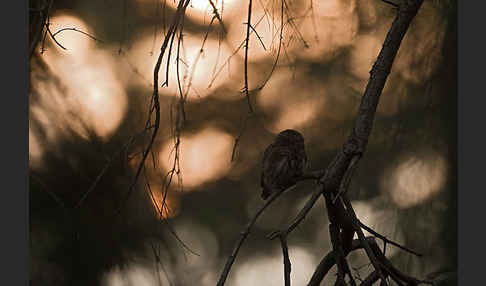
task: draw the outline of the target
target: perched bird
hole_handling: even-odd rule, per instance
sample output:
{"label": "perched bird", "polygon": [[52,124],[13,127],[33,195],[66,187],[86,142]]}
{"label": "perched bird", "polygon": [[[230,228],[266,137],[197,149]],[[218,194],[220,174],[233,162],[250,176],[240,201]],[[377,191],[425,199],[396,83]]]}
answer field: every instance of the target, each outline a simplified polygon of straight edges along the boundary
{"label": "perched bird", "polygon": [[300,133],[294,130],[288,129],[279,133],[273,143],[268,146],[264,153],[263,160],[263,166],[261,178],[261,186],[263,189],[261,196],[265,201],[273,192],[281,192],[297,183],[298,179],[303,175],[307,162],[307,158],[305,150],[304,139]]}

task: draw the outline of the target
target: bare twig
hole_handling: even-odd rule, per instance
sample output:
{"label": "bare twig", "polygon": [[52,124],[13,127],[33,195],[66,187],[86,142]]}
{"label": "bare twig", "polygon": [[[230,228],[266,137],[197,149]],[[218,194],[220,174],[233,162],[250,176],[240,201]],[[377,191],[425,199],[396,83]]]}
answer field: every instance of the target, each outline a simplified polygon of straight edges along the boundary
{"label": "bare twig", "polygon": [[223,286],[225,282],[233,264],[240,249],[244,241],[250,233],[250,230],[264,210],[275,200],[288,189],[293,188],[293,186],[281,192],[275,192],[266,200],[264,204],[256,213],[250,221],[245,228],[240,234],[240,238],[237,242],[232,252],[227,261],[218,281],[217,286]]}
{"label": "bare twig", "polygon": [[287,242],[286,236],[281,234],[279,237],[280,239],[283,254],[284,274],[284,280],[285,286],[290,286],[291,284],[290,276],[291,270],[291,263],[289,257]]}
{"label": "bare twig", "polygon": [[333,198],[332,203],[335,204],[337,199],[343,194],[347,192],[352,177],[357,166],[357,164],[361,156],[359,155],[355,155],[352,159],[345,174],[344,175],[340,185],[339,190],[336,196]]}
{"label": "bare twig", "polygon": [[252,0],[249,0],[248,9],[248,14],[246,35],[245,44],[245,49],[244,70],[244,85],[243,92],[244,92],[246,96],[249,109],[250,112],[253,113],[253,108],[251,102],[249,93],[248,74],[248,58],[249,42],[250,34],[251,18],[252,4]]}
{"label": "bare twig", "polygon": [[377,237],[381,239],[384,243],[388,243],[397,247],[405,251],[420,257],[423,255],[411,249],[410,249],[395,242],[390,240],[384,236],[378,233],[377,232],[360,221],[359,220],[359,225],[367,231]]}
{"label": "bare twig", "polygon": [[85,35],[96,41],[103,43],[105,42],[91,35],[90,34],[83,31],[79,30],[74,27],[72,28],[63,28],[59,30],[52,34],[52,37],[54,37],[58,34],[65,31],[74,31]]}
{"label": "bare twig", "polygon": [[249,26],[253,31],[256,35],[258,39],[263,47],[263,48],[266,52],[266,48],[264,44],[262,39],[258,33],[252,25],[247,23],[243,23],[246,24],[250,25]]}
{"label": "bare twig", "polygon": [[381,0],[381,1],[394,7],[397,8],[399,7],[399,5],[391,1],[385,0]]}
{"label": "bare twig", "polygon": [[360,285],[361,286],[372,286],[377,280],[378,282],[379,277],[376,271],[373,271],[364,279]]}
{"label": "bare twig", "polygon": [[225,26],[223,22],[222,18],[219,13],[213,1],[211,0],[209,0],[209,2],[213,9],[213,13],[215,17],[216,17],[220,24],[225,35],[227,33],[226,30]]}
{"label": "bare twig", "polygon": [[160,108],[158,88],[158,75],[160,70],[162,59],[164,55],[170,39],[176,32],[180,22],[184,14],[186,9],[190,2],[190,0],[180,0],[177,10],[170,28],[162,44],[160,53],[156,64],[154,70],[154,82],[153,89],[154,87],[153,95],[154,111],[149,113],[149,117],[152,117],[153,112],[155,112],[155,117],[154,128],[150,140],[143,153],[142,159],[138,166],[136,174],[133,180],[125,197],[116,213],[119,214],[122,210],[126,202],[129,198],[135,186],[143,168],[147,157],[152,147],[159,130],[160,122]]}
{"label": "bare twig", "polygon": [[281,0],[281,8],[280,23],[281,21],[280,30],[279,44],[278,48],[276,58],[273,65],[271,70],[268,76],[261,86],[260,85],[259,89],[263,89],[273,74],[278,62],[281,50],[282,43],[283,39],[283,30],[284,22],[283,24],[284,5],[284,0]]}
{"label": "bare twig", "polygon": [[386,281],[386,279],[383,273],[382,273],[380,265],[376,257],[365,238],[364,234],[361,228],[357,222],[358,222],[356,215],[352,206],[345,193],[342,197],[344,204],[347,208],[347,212],[351,215],[352,222],[355,229],[360,240],[363,244],[365,250],[367,254],[377,273],[382,281]]}
{"label": "bare twig", "polygon": [[[318,286],[321,282],[330,269],[333,267],[336,262],[336,255],[334,251],[331,251],[325,256],[323,258],[320,262],[307,285],[308,286]],[[352,240],[352,243],[349,252],[344,254],[346,255],[350,252],[359,249],[363,248],[363,245],[359,239]],[[369,243],[375,239],[372,237],[368,237],[366,239]]]}

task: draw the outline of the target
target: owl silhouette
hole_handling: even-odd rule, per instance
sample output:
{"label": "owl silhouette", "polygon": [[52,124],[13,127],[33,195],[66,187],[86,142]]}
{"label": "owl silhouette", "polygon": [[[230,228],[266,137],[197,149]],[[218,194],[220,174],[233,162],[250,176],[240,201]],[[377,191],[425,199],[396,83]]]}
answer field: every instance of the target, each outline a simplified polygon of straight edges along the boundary
{"label": "owl silhouette", "polygon": [[303,174],[307,164],[307,156],[305,151],[304,138],[300,133],[294,130],[288,129],[278,134],[274,142],[267,147],[264,153],[261,180],[261,186],[263,189],[261,197],[265,200],[275,192],[281,192],[297,183],[298,180]]}

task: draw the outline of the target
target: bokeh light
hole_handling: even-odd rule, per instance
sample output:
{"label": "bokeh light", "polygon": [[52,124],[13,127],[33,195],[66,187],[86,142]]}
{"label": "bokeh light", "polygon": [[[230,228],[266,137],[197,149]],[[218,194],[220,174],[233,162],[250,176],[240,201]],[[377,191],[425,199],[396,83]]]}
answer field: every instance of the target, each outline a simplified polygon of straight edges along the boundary
{"label": "bokeh light", "polygon": [[157,285],[157,281],[154,276],[152,269],[149,269],[143,265],[133,264],[122,269],[119,267],[114,268],[114,269],[105,275],[102,285],[105,286],[122,286],[127,285],[150,286]]}
{"label": "bokeh light", "polygon": [[[63,49],[52,41],[48,41],[55,49],[63,54],[73,55],[80,60],[84,59],[91,51],[95,46],[96,42],[91,38],[79,32],[70,29],[75,29],[91,35],[93,35],[92,29],[82,20],[78,17],[72,15],[66,11],[58,11],[50,20],[50,29],[53,34],[59,31],[60,32],[54,36],[59,44],[63,46],[66,50]],[[67,29],[69,30],[60,31],[62,29]]]}
{"label": "bokeh light", "polygon": [[[240,72],[241,60],[236,57],[230,58],[232,53],[226,43],[217,40],[209,38],[204,42],[202,38],[193,36],[189,33],[184,33],[183,41],[181,42],[179,63],[179,82],[177,76],[177,38],[175,38],[169,66],[168,86],[159,89],[160,93],[176,96],[180,96],[179,84],[180,83],[183,94],[188,94],[188,100],[198,100],[212,93],[214,89],[224,84],[225,85],[236,90],[239,90],[243,78]],[[146,75],[152,75],[157,59],[159,55],[160,47],[154,47],[153,44],[154,39],[152,34],[147,34],[136,41],[135,45],[131,49],[127,51],[127,58],[132,66],[126,66],[126,68],[136,69],[137,74]],[[126,80],[134,84],[147,86],[152,84],[152,79],[149,77],[134,76],[129,73],[125,73]],[[168,54],[166,53],[162,61],[159,76],[159,80],[160,84],[164,83],[166,79],[167,60]]]}
{"label": "bokeh light", "polygon": [[45,57],[47,65],[51,68],[52,72],[61,79],[60,87],[52,83],[37,81],[33,82],[41,97],[44,106],[31,106],[31,112],[35,114],[55,112],[57,120],[49,119],[49,124],[63,129],[70,128],[82,135],[86,135],[86,128],[92,128],[98,136],[106,139],[110,137],[122,121],[126,111],[128,101],[122,85],[113,73],[113,67],[110,57],[101,51],[93,51],[82,61],[75,55],[69,56],[48,52]]}
{"label": "bokeh light", "polygon": [[420,10],[415,20],[404,38],[401,46],[394,63],[393,69],[400,72],[405,79],[417,84],[423,83],[431,77],[436,70],[442,58],[442,47],[446,30],[445,29],[445,20],[438,10],[433,8],[432,1],[426,1]]}
{"label": "bokeh light", "polygon": [[[200,23],[204,23],[208,24],[213,16],[213,8],[209,0],[191,0],[191,1],[186,11],[186,16],[193,20],[197,21]],[[231,21],[233,16],[241,7],[244,1],[232,0],[211,0],[217,9],[219,14],[222,15],[223,21],[226,24],[228,20]],[[180,0],[173,1],[167,0],[167,5],[175,9],[176,9]],[[213,25],[219,25],[218,21],[214,21]]]}
{"label": "bokeh light", "polygon": [[29,129],[29,164],[31,168],[38,168],[41,162],[42,157],[43,153],[43,150],[40,144],[36,135],[32,132],[30,128]]}
{"label": "bokeh light", "polygon": [[154,208],[155,213],[158,218],[165,219],[174,217],[178,215],[180,210],[180,203],[177,194],[170,190],[164,196],[163,189],[163,185],[155,185],[150,187],[152,188],[149,193],[150,199]]}
{"label": "bokeh light", "polygon": [[386,172],[382,180],[382,186],[383,190],[389,193],[392,200],[395,204],[401,208],[407,208],[422,203],[436,195],[441,189],[446,180],[447,166],[446,161],[442,155],[432,153],[432,154],[421,156],[411,156],[402,160],[393,170]]}
{"label": "bokeh light", "polygon": [[[231,155],[234,140],[232,136],[224,132],[214,128],[208,127],[197,133],[192,135],[185,135],[181,137],[180,152],[180,165],[183,178],[183,184],[184,188],[193,188],[205,182],[218,179],[224,176],[228,172],[231,165]],[[173,141],[168,141],[160,154],[160,161],[166,170],[171,170],[174,162],[175,154],[173,150],[174,145]]]}
{"label": "bokeh light", "polygon": [[298,129],[311,122],[323,107],[325,100],[325,92],[321,84],[302,75],[306,71],[302,71],[297,76],[287,69],[282,68],[277,70],[268,83],[257,98],[257,103],[262,107],[264,111],[269,113],[276,112],[276,118],[271,121],[269,120],[264,123],[267,129],[276,134],[283,130],[291,128]]}
{"label": "bokeh light", "polygon": [[326,1],[317,1],[307,2],[305,11],[310,11],[299,24],[299,29],[301,36],[308,44],[310,48],[302,48],[302,41],[297,40],[299,35],[294,32],[296,40],[293,41],[295,51],[299,57],[308,60],[324,60],[329,59],[335,56],[338,49],[351,45],[358,32],[359,20],[355,0],[330,0]]}
{"label": "bokeh light", "polygon": [[[281,249],[278,248],[273,251],[271,256],[252,257],[250,260],[240,265],[235,265],[232,273],[234,274],[230,278],[233,285],[241,286],[246,285],[266,285],[273,286],[282,285],[284,281],[283,260]],[[292,264],[291,281],[291,285],[305,285],[312,274],[315,266],[318,262],[310,252],[305,248],[289,245],[289,258]]]}

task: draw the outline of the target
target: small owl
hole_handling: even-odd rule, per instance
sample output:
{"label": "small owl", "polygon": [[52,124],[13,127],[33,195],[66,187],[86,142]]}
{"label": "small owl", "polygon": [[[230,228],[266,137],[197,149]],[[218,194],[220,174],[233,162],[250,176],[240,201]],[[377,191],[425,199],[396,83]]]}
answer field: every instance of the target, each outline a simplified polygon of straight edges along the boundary
{"label": "small owl", "polygon": [[268,146],[264,153],[263,160],[263,166],[261,180],[261,186],[263,189],[261,197],[265,200],[275,191],[281,192],[297,183],[298,179],[302,176],[307,163],[307,157],[306,155],[303,136],[295,130],[288,129],[279,133],[273,143]]}

